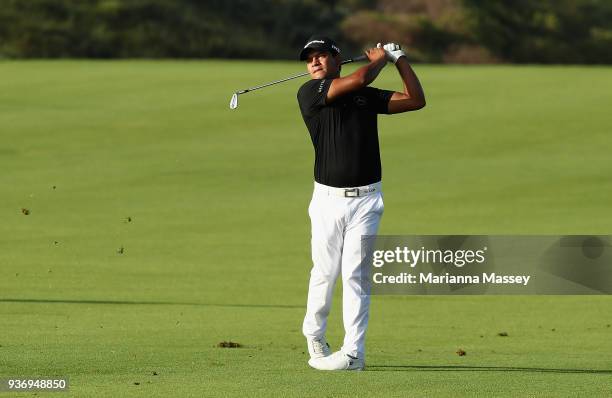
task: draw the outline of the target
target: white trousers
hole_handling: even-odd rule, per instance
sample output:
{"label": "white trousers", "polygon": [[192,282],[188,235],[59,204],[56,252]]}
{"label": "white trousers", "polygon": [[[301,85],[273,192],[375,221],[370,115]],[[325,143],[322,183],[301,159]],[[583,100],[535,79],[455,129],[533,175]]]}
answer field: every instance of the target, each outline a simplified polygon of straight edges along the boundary
{"label": "white trousers", "polygon": [[380,191],[364,196],[346,198],[330,194],[326,186],[316,183],[309,209],[311,221],[312,267],[310,279],[306,314],[303,325],[303,333],[307,339],[320,338],[324,337],[327,325],[327,319],[331,308],[334,285],[341,270],[343,289],[343,319],[345,334],[342,350],[346,354],[362,358],[365,354],[365,335],[368,323],[370,298],[362,289],[361,283],[362,267],[361,239],[362,235],[373,235],[377,233],[384,207],[382,195]]}

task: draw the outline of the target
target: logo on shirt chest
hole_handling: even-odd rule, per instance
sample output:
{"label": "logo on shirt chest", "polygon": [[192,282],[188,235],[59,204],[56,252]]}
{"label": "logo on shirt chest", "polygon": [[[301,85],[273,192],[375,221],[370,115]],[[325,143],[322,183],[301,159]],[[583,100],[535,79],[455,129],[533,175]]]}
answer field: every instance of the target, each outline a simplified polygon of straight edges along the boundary
{"label": "logo on shirt chest", "polygon": [[368,101],[366,97],[359,95],[357,95],[353,97],[353,102],[359,107],[366,107],[368,103]]}

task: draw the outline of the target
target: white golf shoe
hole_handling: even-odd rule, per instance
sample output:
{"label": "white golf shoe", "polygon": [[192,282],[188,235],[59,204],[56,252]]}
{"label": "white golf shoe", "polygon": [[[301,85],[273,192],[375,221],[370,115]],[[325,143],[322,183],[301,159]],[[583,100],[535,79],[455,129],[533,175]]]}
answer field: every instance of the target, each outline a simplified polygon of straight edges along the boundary
{"label": "white golf shoe", "polygon": [[326,357],[331,355],[330,346],[324,337],[320,339],[308,339],[307,341],[308,345],[308,349],[311,359],[314,359]]}
{"label": "white golf shoe", "polygon": [[350,356],[341,351],[338,351],[328,356],[317,358],[311,358],[308,363],[312,367],[319,370],[364,370],[365,366],[364,360]]}

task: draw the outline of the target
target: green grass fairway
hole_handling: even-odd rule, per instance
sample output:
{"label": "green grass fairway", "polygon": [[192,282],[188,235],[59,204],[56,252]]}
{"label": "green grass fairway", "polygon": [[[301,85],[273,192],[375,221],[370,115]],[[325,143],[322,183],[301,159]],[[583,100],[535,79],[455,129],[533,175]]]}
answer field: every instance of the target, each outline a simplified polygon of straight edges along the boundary
{"label": "green grass fairway", "polygon": [[[274,396],[289,397],[452,397],[465,396],[488,397],[608,397],[612,395],[612,297],[604,296],[373,297],[368,342],[367,372],[329,374],[309,369],[301,329],[310,267],[308,206],[312,188],[313,149],[297,108],[296,95],[301,79],[241,96],[239,109],[230,112],[228,105],[232,92],[303,71],[298,62],[127,62],[0,62],[0,376],[70,376],[70,397]],[[429,102],[422,112],[380,117],[380,133],[386,205],[380,233],[390,234],[612,234],[612,67],[476,67],[416,66]],[[328,338],[337,349],[343,337],[340,300],[335,299]],[[389,65],[374,86],[400,90],[400,79]],[[216,348],[223,339],[242,343],[243,349]]]}

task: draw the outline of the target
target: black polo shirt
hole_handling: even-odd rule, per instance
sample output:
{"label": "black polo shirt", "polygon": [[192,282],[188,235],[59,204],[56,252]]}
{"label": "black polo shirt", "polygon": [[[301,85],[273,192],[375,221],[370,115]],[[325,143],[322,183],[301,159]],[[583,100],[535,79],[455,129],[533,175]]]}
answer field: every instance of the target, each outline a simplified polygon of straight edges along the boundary
{"label": "black polo shirt", "polygon": [[333,187],[356,187],[375,183],[381,180],[381,168],[377,124],[377,113],[388,113],[388,102],[394,92],[368,87],[352,92],[334,100],[331,104],[326,104],[325,98],[333,79],[313,79],[302,85],[297,94],[298,101],[304,121],[309,131],[315,152],[314,178],[316,182]]}

